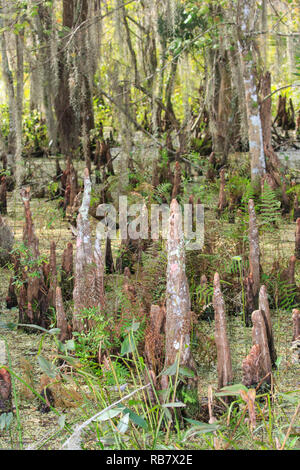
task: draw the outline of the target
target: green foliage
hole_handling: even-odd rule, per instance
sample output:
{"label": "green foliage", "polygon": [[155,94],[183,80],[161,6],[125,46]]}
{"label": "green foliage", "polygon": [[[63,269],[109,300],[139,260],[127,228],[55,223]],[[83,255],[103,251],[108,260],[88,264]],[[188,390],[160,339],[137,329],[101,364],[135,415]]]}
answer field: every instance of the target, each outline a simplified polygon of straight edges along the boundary
{"label": "green foliage", "polygon": [[238,174],[232,174],[234,175],[230,176],[226,185],[226,188],[230,194],[234,197],[234,200],[239,201],[244,201],[248,199],[249,200],[251,193],[251,191],[249,183],[249,178],[242,176]]}
{"label": "green foliage", "polygon": [[144,273],[143,276],[143,285],[145,290],[148,294],[150,298],[150,303],[156,304],[163,301],[165,295],[166,283],[166,278],[167,256],[160,243],[152,243],[142,254],[142,264]]}
{"label": "green foliage", "polygon": [[[14,273],[15,277],[14,283],[17,288],[21,286],[24,282],[24,279],[22,273],[26,272],[28,277],[41,277],[41,269],[42,265],[48,262],[46,255],[41,255],[37,258],[34,257],[32,251],[23,243],[16,243],[14,248],[11,254],[16,256],[20,264],[20,268],[19,271]],[[11,271],[14,271],[14,267],[11,263],[8,267]]]}
{"label": "green foliage", "polygon": [[41,115],[38,111],[34,110],[24,116],[23,124],[24,146],[24,152],[26,155],[31,154],[43,154],[47,150],[49,146],[47,130],[45,119],[43,119]]}
{"label": "green foliage", "polygon": [[280,200],[279,202],[275,193],[265,181],[263,190],[261,195],[261,199],[258,206],[260,210],[260,230],[263,232],[271,232],[275,230],[278,225],[279,220],[280,216]]}
{"label": "green foliage", "polygon": [[10,120],[9,109],[7,105],[0,105],[0,129],[2,140],[3,138],[6,144],[7,144],[9,134],[10,130],[10,124],[9,126]]}
{"label": "green foliage", "polygon": [[127,383],[130,378],[130,372],[124,363],[120,362],[117,358],[116,360],[112,360],[110,363],[110,367],[107,371],[106,369],[102,367],[102,369],[101,373],[104,380],[105,385],[109,386],[113,386],[122,385],[126,383]]}
{"label": "green foliage", "polygon": [[169,43],[169,53],[174,56],[179,55],[183,49],[198,45],[195,40],[196,36],[196,32],[200,29],[204,30],[207,24],[206,17],[209,8],[205,5],[201,8],[191,2],[186,2],[186,5],[176,4],[174,12],[170,15],[174,18],[166,18],[160,15],[158,19],[158,30],[163,39]]}
{"label": "green foliage", "polygon": [[86,308],[81,311],[79,316],[82,322],[88,321],[89,323],[93,325],[88,331],[74,332],[73,335],[76,339],[75,344],[75,350],[78,357],[82,360],[84,364],[91,364],[97,359],[100,346],[104,350],[111,348],[113,343],[112,343],[110,338],[109,327],[111,323],[111,320],[106,320],[97,307],[92,307],[90,308]]}
{"label": "green foliage", "polygon": [[172,187],[171,183],[167,182],[163,182],[156,187],[154,193],[154,199],[160,204],[165,203],[169,204],[171,199],[171,191]]}

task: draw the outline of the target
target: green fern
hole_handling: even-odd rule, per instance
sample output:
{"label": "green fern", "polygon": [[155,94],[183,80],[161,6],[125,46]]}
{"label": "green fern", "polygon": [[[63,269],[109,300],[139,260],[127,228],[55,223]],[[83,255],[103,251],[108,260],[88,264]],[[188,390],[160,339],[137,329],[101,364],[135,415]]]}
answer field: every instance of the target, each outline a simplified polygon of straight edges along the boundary
{"label": "green fern", "polygon": [[163,182],[157,186],[155,190],[154,197],[160,204],[166,201],[169,203],[171,198],[171,190],[172,186],[171,183],[167,182]]}
{"label": "green fern", "polygon": [[278,226],[280,215],[280,202],[277,198],[275,193],[265,181],[263,190],[261,196],[259,205],[260,213],[260,227],[262,231],[274,231]]}
{"label": "green fern", "polygon": [[297,296],[297,289],[295,285],[291,285],[286,281],[280,281],[279,280],[278,285],[279,308],[283,310],[292,311],[292,309],[296,308],[298,307]]}

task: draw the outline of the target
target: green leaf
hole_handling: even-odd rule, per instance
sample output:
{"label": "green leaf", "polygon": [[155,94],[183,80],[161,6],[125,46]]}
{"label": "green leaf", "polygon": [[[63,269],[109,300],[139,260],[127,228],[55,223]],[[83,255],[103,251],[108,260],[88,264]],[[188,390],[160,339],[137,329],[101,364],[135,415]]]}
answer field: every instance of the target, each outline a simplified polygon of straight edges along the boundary
{"label": "green leaf", "polygon": [[53,335],[55,334],[59,334],[60,332],[60,328],[53,328],[49,330],[48,329],[48,333]]}
{"label": "green leaf", "polygon": [[60,332],[60,330],[59,328],[55,328],[48,330],[44,328],[37,325],[25,324],[18,324],[18,326],[31,328],[39,330],[51,335],[53,335]]}
{"label": "green leaf", "polygon": [[169,409],[168,408],[164,408],[164,412],[166,417],[169,421],[173,421],[172,415]]}
{"label": "green leaf", "polygon": [[120,433],[124,434],[127,430],[129,425],[129,420],[130,418],[129,413],[126,413],[121,419],[117,427]]}
{"label": "green leaf", "polygon": [[121,354],[122,356],[126,354],[128,354],[132,352],[136,349],[135,342],[132,334],[130,333],[124,340],[121,346]]}
{"label": "green leaf", "polygon": [[205,433],[214,432],[220,427],[219,424],[215,423],[210,424],[187,418],[184,418],[187,422],[193,425],[193,429],[196,430],[201,433]]}
{"label": "green leaf", "polygon": [[54,364],[49,361],[42,356],[40,354],[38,357],[38,361],[41,368],[43,372],[51,378],[55,378],[58,373],[58,369],[54,366]]}
{"label": "green leaf", "polygon": [[163,408],[180,407],[186,407],[186,404],[182,402],[178,401],[179,402],[173,402],[167,403],[162,405]]}
{"label": "green leaf", "polygon": [[176,374],[177,370],[177,365],[178,367],[177,359],[175,362],[161,373],[161,375],[167,375],[171,376]]}
{"label": "green leaf", "polygon": [[124,413],[129,413],[129,416],[133,423],[141,427],[146,430],[148,429],[148,424],[145,419],[134,412],[127,408],[125,408],[124,411]]}
{"label": "green leaf", "polygon": [[235,384],[235,385],[223,387],[220,392],[216,393],[216,396],[236,396],[240,395],[240,390],[245,390],[243,391],[248,392],[248,388],[246,387],[242,384]]}
{"label": "green leaf", "polygon": [[99,416],[94,420],[98,421],[105,421],[109,419],[111,419],[119,415],[124,409],[123,405],[122,407],[118,407],[108,410]]}
{"label": "green leaf", "polygon": [[192,378],[193,377],[195,376],[195,373],[190,369],[186,367],[179,367],[179,371],[180,375]]}

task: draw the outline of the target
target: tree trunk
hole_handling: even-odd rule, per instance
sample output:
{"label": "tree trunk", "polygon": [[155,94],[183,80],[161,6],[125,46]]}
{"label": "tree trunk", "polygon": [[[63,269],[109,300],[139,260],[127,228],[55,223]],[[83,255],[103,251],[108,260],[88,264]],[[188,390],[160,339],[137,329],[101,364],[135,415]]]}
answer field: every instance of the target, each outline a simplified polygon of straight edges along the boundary
{"label": "tree trunk", "polygon": [[261,376],[258,378],[270,383],[271,381],[271,373],[272,371],[270,354],[268,340],[266,325],[263,314],[260,310],[257,310],[252,313],[252,321],[253,325],[252,334],[252,339],[253,345],[259,345],[260,349],[261,357]]}
{"label": "tree trunk", "polygon": [[249,149],[251,165],[251,181],[258,192],[260,188],[260,179],[265,174],[266,169],[261,121],[259,111],[259,106],[256,82],[256,63],[254,39],[247,36],[255,29],[256,9],[256,2],[253,0],[239,0],[238,11],[238,49],[241,60],[244,83],[246,104],[248,127],[249,145]]}
{"label": "tree trunk", "polygon": [[252,275],[253,283],[253,291],[254,299],[256,299],[259,291],[260,285],[260,257],[259,236],[254,205],[253,199],[250,199],[248,204],[249,218],[249,260],[250,274]]}
{"label": "tree trunk", "polygon": [[213,304],[215,315],[215,340],[217,348],[217,359],[218,381],[218,388],[220,389],[232,383],[233,377],[232,365],[230,349],[227,333],[226,321],[225,304],[221,290],[219,273],[215,273],[214,280],[214,285]]}
{"label": "tree trunk", "polygon": [[[177,201],[174,198],[171,203],[170,212],[168,238],[168,251],[167,284],[166,293],[167,298],[166,305],[166,342],[165,365],[166,368],[173,365],[180,352],[180,365],[194,368],[191,352],[190,343],[191,319],[191,311],[189,289],[185,271],[185,259],[184,240],[182,228],[182,217],[180,207]],[[163,376],[161,381],[163,390],[168,387],[168,376]]]}
{"label": "tree trunk", "polygon": [[[79,143],[78,136],[78,119],[72,106],[70,99],[70,86],[69,82],[70,76],[67,64],[67,53],[66,49],[67,45],[67,39],[62,40],[58,58],[58,87],[57,94],[55,98],[55,109],[57,120],[59,141],[61,152],[66,156],[71,154],[77,147]],[[74,26],[74,0],[63,0],[63,25],[69,32]]]}

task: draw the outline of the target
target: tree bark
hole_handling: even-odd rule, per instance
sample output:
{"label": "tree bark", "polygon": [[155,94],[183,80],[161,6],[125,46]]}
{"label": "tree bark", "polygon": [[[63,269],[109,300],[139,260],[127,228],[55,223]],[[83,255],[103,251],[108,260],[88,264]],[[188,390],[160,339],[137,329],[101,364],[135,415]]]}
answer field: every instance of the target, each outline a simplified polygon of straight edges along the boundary
{"label": "tree bark", "polygon": [[[166,298],[166,342],[165,365],[166,368],[173,365],[180,351],[180,364],[189,367],[194,367],[191,352],[190,342],[191,320],[191,311],[189,289],[185,271],[185,259],[184,240],[182,228],[182,219],[180,207],[175,198],[171,202],[170,212],[168,238],[168,256]],[[165,389],[168,385],[168,380],[167,376],[162,376],[162,388]]]}
{"label": "tree bark", "polygon": [[[62,40],[58,59],[58,88],[54,103],[57,120],[59,142],[61,151],[66,156],[71,154],[79,144],[78,135],[79,122],[71,103],[70,98],[69,70],[67,64],[67,53],[66,49],[67,45],[67,40]],[[74,26],[74,4],[75,0],[63,0],[63,27],[70,32]]]}
{"label": "tree bark", "polygon": [[260,259],[259,236],[253,199],[250,199],[248,204],[249,218],[249,260],[250,274],[252,275],[253,283],[253,293],[255,300],[257,297],[260,286]]}
{"label": "tree bark", "polygon": [[238,36],[238,48],[241,60],[245,91],[249,142],[249,149],[251,165],[251,180],[255,188],[259,191],[260,187],[260,179],[265,174],[266,170],[261,120],[260,116],[256,82],[256,69],[255,44],[254,39],[248,36],[254,31],[256,16],[256,2],[253,0],[239,0],[237,9],[238,13],[238,26],[237,30]]}
{"label": "tree bark", "polygon": [[88,170],[86,167],[84,175],[84,190],[82,202],[77,219],[77,236],[75,264],[75,278],[73,296],[74,303],[73,320],[73,331],[88,331],[93,325],[93,321],[86,320],[82,321],[80,317],[84,310],[95,308],[99,314],[104,304],[104,293],[103,282],[104,268],[101,251],[100,240],[96,234],[95,248],[93,253],[89,219],[88,218],[92,188]]}
{"label": "tree bark", "polygon": [[262,285],[260,289],[259,296],[259,309],[262,313],[265,321],[269,349],[271,362],[273,367],[275,366],[277,358],[275,347],[273,334],[271,317],[268,299],[266,286]]}
{"label": "tree bark", "polygon": [[260,349],[261,357],[261,375],[260,380],[263,379],[270,384],[271,378],[272,367],[270,355],[266,324],[261,310],[257,310],[252,313],[252,321],[253,325],[252,334],[252,339],[253,345],[259,345]]}
{"label": "tree bark", "polygon": [[232,363],[229,343],[227,335],[225,304],[221,290],[219,273],[215,273],[214,280],[214,285],[213,304],[215,315],[215,340],[217,348],[217,359],[218,381],[218,388],[220,389],[232,383],[233,379]]}

